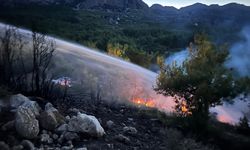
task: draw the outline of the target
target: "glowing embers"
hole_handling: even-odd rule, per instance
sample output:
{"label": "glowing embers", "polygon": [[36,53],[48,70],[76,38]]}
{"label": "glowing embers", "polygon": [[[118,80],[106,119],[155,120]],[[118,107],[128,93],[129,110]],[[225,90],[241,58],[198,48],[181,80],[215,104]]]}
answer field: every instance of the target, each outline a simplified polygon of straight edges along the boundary
{"label": "glowing embers", "polygon": [[175,109],[177,113],[178,114],[182,116],[185,116],[192,115],[191,109],[193,108],[190,103],[189,105],[187,102],[188,101],[183,98],[176,96],[174,98],[176,105],[175,104]]}
{"label": "glowing embers", "polygon": [[139,98],[133,98],[132,101],[133,103],[139,105],[139,106],[152,107],[156,107],[156,105],[153,99],[149,99]]}
{"label": "glowing embers", "polygon": [[181,107],[181,111],[184,113],[188,113],[188,111],[187,106],[185,101],[183,101]]}

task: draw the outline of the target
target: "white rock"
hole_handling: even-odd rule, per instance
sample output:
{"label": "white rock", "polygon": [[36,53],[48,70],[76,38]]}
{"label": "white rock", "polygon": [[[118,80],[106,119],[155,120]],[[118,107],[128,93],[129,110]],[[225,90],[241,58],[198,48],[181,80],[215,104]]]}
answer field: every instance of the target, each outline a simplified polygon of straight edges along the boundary
{"label": "white rock", "polygon": [[30,101],[26,101],[20,106],[23,106],[31,109],[36,116],[39,116],[41,109],[37,102],[33,101],[28,100]]}
{"label": "white rock", "polygon": [[21,94],[16,94],[18,95],[14,95],[10,97],[9,103],[11,108],[14,109],[15,112],[18,108],[18,107],[23,106],[28,108],[33,111],[33,113],[37,116],[38,116],[41,109],[37,102],[33,101],[32,101],[28,98]]}
{"label": "white rock", "polygon": [[38,119],[37,121],[35,115],[31,109],[21,106],[20,106],[17,111],[16,114],[15,123],[16,131],[22,136],[29,139],[35,138],[38,135],[39,131],[39,126]]}
{"label": "white rock", "polygon": [[103,136],[105,133],[104,129],[102,127],[99,122],[96,118],[95,116],[88,115],[79,113],[78,112],[77,117],[72,117],[69,122],[68,125],[68,130],[72,132],[74,132],[86,134],[86,133],[90,135],[90,136],[99,137]]}
{"label": "white rock", "polygon": [[11,107],[16,109],[24,103],[24,102],[29,101],[30,101],[28,98],[21,94],[16,94],[18,95],[14,95],[10,97],[10,105]]}

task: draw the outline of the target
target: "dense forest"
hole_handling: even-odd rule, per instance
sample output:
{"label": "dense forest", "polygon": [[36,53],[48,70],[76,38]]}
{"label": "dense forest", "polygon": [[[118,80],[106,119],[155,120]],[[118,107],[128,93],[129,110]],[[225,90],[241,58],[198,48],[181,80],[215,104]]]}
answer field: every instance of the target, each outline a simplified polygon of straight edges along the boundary
{"label": "dense forest", "polygon": [[[90,47],[105,51],[113,55],[116,55],[137,64],[146,67],[157,63],[157,57],[166,57],[172,52],[186,48],[195,34],[203,32],[208,34],[214,42],[219,44],[226,43],[230,45],[234,41],[238,39],[238,33],[247,22],[246,16],[249,12],[246,6],[242,6],[237,4],[230,4],[222,7],[216,6],[208,6],[200,4],[196,4],[179,10],[155,5],[148,9],[131,9],[124,11],[111,11],[96,9],[76,9],[69,6],[61,5],[47,5],[43,6],[37,5],[21,6],[9,7],[1,6],[0,15],[0,21],[13,24],[72,41],[83,44]],[[228,12],[231,8],[237,12],[233,15]],[[223,28],[228,24],[231,28]],[[243,13],[245,15],[239,15]]]}

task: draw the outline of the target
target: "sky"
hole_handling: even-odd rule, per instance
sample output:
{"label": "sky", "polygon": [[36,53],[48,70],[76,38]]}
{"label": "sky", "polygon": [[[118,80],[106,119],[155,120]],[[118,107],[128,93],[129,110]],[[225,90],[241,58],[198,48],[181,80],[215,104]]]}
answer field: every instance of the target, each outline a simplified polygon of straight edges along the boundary
{"label": "sky", "polygon": [[233,0],[142,0],[145,2],[150,6],[155,3],[160,4],[164,6],[173,6],[177,8],[183,7],[186,6],[191,5],[198,2],[201,3],[209,5],[212,4],[216,4],[223,5],[229,3],[233,3],[231,2],[243,4],[249,6],[250,6],[250,0],[235,0],[237,1]]}

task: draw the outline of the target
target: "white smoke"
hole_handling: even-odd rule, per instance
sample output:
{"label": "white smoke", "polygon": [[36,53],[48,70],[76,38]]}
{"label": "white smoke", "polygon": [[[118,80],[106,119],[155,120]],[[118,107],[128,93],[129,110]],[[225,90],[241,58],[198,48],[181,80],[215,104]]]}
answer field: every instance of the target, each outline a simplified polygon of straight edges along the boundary
{"label": "white smoke", "polygon": [[230,50],[230,56],[229,60],[225,62],[226,67],[231,68],[234,70],[237,75],[242,77],[245,76],[250,76],[250,27],[245,27],[241,32],[240,34],[243,39],[243,40],[233,45],[231,49]]}
{"label": "white smoke", "polygon": [[189,51],[186,49],[183,50],[179,52],[177,52],[171,55],[165,60],[165,64],[169,65],[173,65],[171,64],[176,63],[177,66],[181,66],[186,59],[187,59],[189,55]]}

